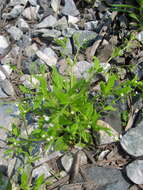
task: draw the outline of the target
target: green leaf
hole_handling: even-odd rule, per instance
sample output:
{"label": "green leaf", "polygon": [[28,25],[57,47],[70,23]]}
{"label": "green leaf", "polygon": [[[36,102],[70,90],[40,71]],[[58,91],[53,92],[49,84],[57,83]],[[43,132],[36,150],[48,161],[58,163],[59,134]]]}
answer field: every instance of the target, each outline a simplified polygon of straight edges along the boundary
{"label": "green leaf", "polygon": [[[40,188],[44,181],[44,175],[40,175],[42,176],[39,176],[36,180],[34,187],[34,189],[32,190],[40,190]],[[41,190],[42,190],[42,189],[41,188]]]}
{"label": "green leaf", "polygon": [[103,108],[105,109],[103,110],[108,111],[115,111],[117,109],[115,108],[110,105],[107,106]]}
{"label": "green leaf", "polygon": [[116,76],[112,74],[113,75],[110,75],[106,86],[105,87],[105,92],[104,90],[105,95],[108,95],[112,90],[114,86],[116,78]]}

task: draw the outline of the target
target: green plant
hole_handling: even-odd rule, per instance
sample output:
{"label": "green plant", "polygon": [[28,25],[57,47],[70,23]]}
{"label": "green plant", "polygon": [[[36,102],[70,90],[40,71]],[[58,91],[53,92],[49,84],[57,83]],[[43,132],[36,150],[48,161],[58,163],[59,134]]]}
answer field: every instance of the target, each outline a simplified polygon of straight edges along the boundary
{"label": "green plant", "polygon": [[143,0],[135,0],[133,1],[132,1],[130,5],[124,4],[115,4],[109,5],[115,8],[111,9],[115,11],[127,13],[136,23],[137,24],[133,23],[133,25],[138,27],[140,31],[141,30],[143,29]]}

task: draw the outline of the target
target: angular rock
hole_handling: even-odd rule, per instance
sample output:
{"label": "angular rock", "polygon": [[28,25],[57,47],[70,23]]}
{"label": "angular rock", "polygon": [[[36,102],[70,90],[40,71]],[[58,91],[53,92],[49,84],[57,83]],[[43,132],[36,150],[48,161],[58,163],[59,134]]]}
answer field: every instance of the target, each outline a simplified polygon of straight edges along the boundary
{"label": "angular rock", "polygon": [[51,29],[53,30],[49,29],[43,29],[45,28],[41,29],[38,29],[33,32],[33,33],[35,36],[40,35],[42,35],[42,37],[49,38],[47,37],[52,38],[59,38],[57,37],[61,36],[61,32],[57,30]]}
{"label": "angular rock", "polygon": [[3,14],[3,18],[9,19],[13,19],[18,17],[22,12],[24,8],[24,7],[20,5],[16,5],[10,12],[11,13],[7,13]]}
{"label": "angular rock", "polygon": [[29,26],[27,22],[22,18],[20,18],[17,22],[18,27],[24,32],[29,31]]}
{"label": "angular rock", "polygon": [[68,23],[71,24],[76,24],[79,20],[79,18],[69,15],[68,16]]}
{"label": "angular rock", "polygon": [[79,61],[81,62],[77,62],[73,67],[73,71],[74,75],[78,78],[83,78],[81,77],[86,78],[88,74],[87,72],[92,66],[92,64],[86,61]]}
{"label": "angular rock", "polygon": [[7,31],[12,37],[13,39],[17,41],[20,40],[23,34],[23,32],[18,28],[14,26],[11,26]]}
{"label": "angular rock", "polygon": [[73,0],[65,0],[65,5],[61,12],[63,13],[61,14],[68,15],[75,16],[79,15],[79,13],[78,9],[77,9],[75,4]]}
{"label": "angular rock", "polygon": [[36,28],[43,28],[50,27],[54,27],[57,21],[57,20],[54,16],[50,15],[51,16],[46,17],[43,21],[36,25]]}
{"label": "angular rock", "polygon": [[120,140],[121,145],[126,152],[131,155],[136,157],[141,156],[143,156],[143,147],[142,149],[143,143],[143,121],[142,121],[134,128],[129,129],[126,134],[122,137],[121,142]]}
{"label": "angular rock", "polygon": [[38,15],[39,6],[37,4],[37,7],[31,7],[33,6],[29,7],[28,7],[25,9],[24,10],[22,14],[26,19],[31,20],[36,20]]}
{"label": "angular rock", "polygon": [[107,131],[101,130],[99,132],[99,140],[97,137],[98,141],[98,142],[100,145],[105,144],[109,144],[113,142],[117,142],[115,141],[119,140],[119,133],[112,128],[112,126],[110,126],[107,122],[100,120],[98,120],[97,124],[102,127],[104,127],[108,130],[110,131],[105,132]]}
{"label": "angular rock", "polygon": [[40,83],[41,82],[37,81],[39,80],[34,77],[30,75],[26,74],[24,75],[20,78],[20,79],[24,86],[31,89],[36,89],[37,87]]}
{"label": "angular rock", "polygon": [[136,35],[136,38],[141,42],[143,42],[143,31],[142,31],[140,32]]}
{"label": "angular rock", "polygon": [[65,16],[63,16],[63,17],[59,19],[55,25],[55,28],[59,30],[63,30],[69,27],[68,26],[67,20]]}
{"label": "angular rock", "polygon": [[[86,44],[87,46],[91,45],[92,41],[93,42],[97,35],[95,32],[84,30],[79,30],[75,32],[74,32],[73,36],[74,44],[77,48],[81,47]],[[76,42],[77,40],[78,44]],[[77,47],[78,46],[80,47]]]}
{"label": "angular rock", "polygon": [[51,66],[56,65],[57,61],[57,57],[54,51],[50,48],[46,48],[42,51],[40,51],[40,50],[36,52],[36,55],[42,60],[49,66]]}
{"label": "angular rock", "polygon": [[9,81],[10,80],[4,79],[6,80],[0,81],[0,87],[2,90],[6,95],[11,96],[13,97],[15,94],[15,93],[14,89],[12,85]]}
{"label": "angular rock", "polygon": [[63,157],[62,155],[61,162],[61,163],[63,167],[67,173],[70,171],[73,161],[73,155],[70,153],[66,153]]}
{"label": "angular rock", "polygon": [[86,22],[84,25],[85,30],[94,31],[96,30],[98,23],[98,21],[89,21],[91,22]]}
{"label": "angular rock", "polygon": [[132,162],[126,166],[126,171],[127,175],[132,182],[136,184],[143,184],[143,160],[136,160]]}
{"label": "angular rock", "polygon": [[0,60],[7,55],[11,48],[11,47],[6,37],[5,37],[1,35],[0,36]]}
{"label": "angular rock", "polygon": [[[89,181],[94,181],[97,186],[101,186],[102,187],[101,189],[99,188],[98,190],[102,190],[103,187],[103,190],[121,190],[128,190],[128,187],[131,185],[126,181],[122,175],[121,171],[117,169],[113,168],[108,168],[100,167],[93,165],[86,165],[81,167],[82,171],[86,176]],[[80,183],[84,182],[84,181],[80,175],[79,173],[75,178],[74,181],[74,183]]]}
{"label": "angular rock", "polygon": [[59,12],[58,11],[60,7],[61,0],[51,0],[51,6],[55,12]]}

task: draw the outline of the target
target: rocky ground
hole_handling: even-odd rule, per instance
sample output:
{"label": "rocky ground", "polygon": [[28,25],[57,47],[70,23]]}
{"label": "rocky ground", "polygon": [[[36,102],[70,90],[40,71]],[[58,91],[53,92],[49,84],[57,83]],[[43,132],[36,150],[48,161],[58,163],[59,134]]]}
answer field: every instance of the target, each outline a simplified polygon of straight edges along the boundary
{"label": "rocky ground", "polygon": [[[0,0],[0,86],[0,125],[10,131],[12,122],[20,123],[17,103],[23,96],[19,89],[19,85],[22,84],[32,90],[38,84],[38,80],[32,76],[39,74],[40,65],[46,65],[47,69],[47,73],[50,73],[51,67],[55,65],[63,76],[66,74],[68,66],[65,57],[69,56],[73,60],[77,50],[76,36],[79,36],[79,46],[84,47],[86,41],[86,46],[77,54],[77,62],[73,70],[74,74],[78,78],[86,77],[87,70],[92,67],[92,62],[93,56],[97,56],[105,73],[112,69],[120,76],[120,83],[127,79],[131,80],[133,76],[137,75],[137,80],[142,82],[143,76],[142,65],[143,67],[143,53],[142,42],[143,32],[139,32],[130,28],[128,18],[125,14],[110,10],[108,4],[117,3],[125,3],[121,0],[114,1],[110,0],[103,2],[99,0],[92,4],[82,0]],[[134,190],[143,189],[143,128],[142,109],[143,105],[142,98],[142,93],[140,89],[134,89],[134,97],[125,97],[115,105],[117,111],[109,111],[100,121],[104,127],[110,128],[114,136],[108,136],[105,132],[101,132],[99,142],[92,146],[84,149],[75,148],[68,152],[55,151],[49,154],[40,154],[40,159],[36,161],[32,171],[32,179],[45,173],[45,181],[47,181],[46,189],[51,190],[81,190],[85,189],[90,190],[94,189],[99,190]],[[4,177],[5,184],[1,185],[1,189],[6,190],[9,178],[11,179],[16,174],[20,164],[19,158],[15,157],[10,158],[5,156],[4,152],[7,147],[7,131],[2,128],[0,130],[0,170]],[[115,48],[123,45],[124,52],[120,57],[118,54],[114,57],[112,53]],[[63,39],[67,37],[66,46],[67,47],[63,48],[56,44],[55,39]],[[136,38],[129,39],[131,31],[135,34]],[[128,113],[127,119],[120,116],[127,111]],[[96,93],[97,86],[93,85],[93,93]],[[13,189],[18,189],[17,185],[13,185]],[[15,184],[19,180],[14,178]],[[102,76],[105,80],[107,76]],[[115,137],[119,138],[116,142]]]}

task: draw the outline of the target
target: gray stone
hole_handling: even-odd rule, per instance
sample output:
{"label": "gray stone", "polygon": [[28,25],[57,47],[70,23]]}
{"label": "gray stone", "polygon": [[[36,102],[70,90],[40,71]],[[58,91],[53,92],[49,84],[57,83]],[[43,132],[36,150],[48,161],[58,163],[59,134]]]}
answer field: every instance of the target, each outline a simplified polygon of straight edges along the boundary
{"label": "gray stone", "polygon": [[69,27],[68,26],[67,20],[65,16],[64,16],[58,20],[55,26],[56,29],[61,30],[63,30]]}
{"label": "gray stone", "polygon": [[50,48],[46,48],[42,51],[38,50],[36,53],[37,56],[42,60],[49,66],[51,66],[56,65],[57,61],[57,56],[54,51]]}
{"label": "gray stone", "polygon": [[7,55],[11,48],[10,49],[10,45],[6,37],[5,37],[1,35],[0,36],[0,59],[4,58],[3,57]]}
{"label": "gray stone", "polygon": [[43,21],[36,25],[36,28],[43,28],[50,27],[54,27],[57,21],[57,20],[54,16],[50,15],[51,16],[46,17]]}
{"label": "gray stone", "polygon": [[98,23],[98,21],[89,21],[91,22],[86,22],[84,25],[85,30],[95,31],[97,27]]}
{"label": "gray stone", "polygon": [[72,36],[76,31],[76,29],[71,28],[67,28],[62,31],[62,35],[66,37],[72,37]]}
{"label": "gray stone", "polygon": [[36,36],[40,34],[41,35],[44,37],[55,38],[59,37],[60,35],[61,37],[61,32],[57,30],[51,29],[53,30],[49,29],[39,29],[35,30],[33,34]]}
{"label": "gray stone", "polygon": [[40,166],[34,169],[32,173],[32,177],[35,178],[36,178],[44,174],[45,179],[46,178],[50,176],[51,176],[50,170],[52,169],[47,165],[49,164],[45,163]]}
{"label": "gray stone", "polygon": [[88,75],[87,71],[92,67],[92,64],[86,61],[80,61],[76,63],[73,67],[73,71],[74,75],[78,78],[82,78],[82,77],[86,78]]}
{"label": "gray stone", "polygon": [[[81,47],[86,44],[87,46],[91,45],[91,44],[96,37],[98,35],[94,32],[85,30],[79,30],[75,32],[74,32],[73,36],[74,44],[77,48]],[[78,43],[79,44],[76,43],[77,41]],[[77,47],[78,46],[80,47]]]}
{"label": "gray stone", "polygon": [[20,40],[21,36],[22,38],[23,33],[20,29],[14,26],[11,26],[7,31],[12,37],[13,39],[17,41]]}
{"label": "gray stone", "polygon": [[[127,183],[123,177],[120,170],[113,168],[108,168],[100,167],[93,165],[86,165],[81,167],[82,172],[86,174],[87,178],[89,181],[93,181],[95,182],[97,186],[101,186],[100,185],[105,187],[107,188],[103,188],[105,190],[116,190],[114,189],[121,190],[128,190],[128,187],[131,185]],[[74,183],[80,183],[84,182],[84,181],[80,175],[79,173],[75,178],[74,181]],[[101,190],[102,188],[100,189]]]}
{"label": "gray stone", "polygon": [[20,79],[24,86],[31,89],[36,89],[40,82],[37,80],[39,79],[37,79],[33,76],[32,75],[24,74]]}
{"label": "gray stone", "polygon": [[11,96],[13,97],[15,94],[15,93],[14,89],[12,85],[9,81],[10,80],[4,79],[6,80],[0,81],[0,87],[2,90],[6,95]]}
{"label": "gray stone", "polygon": [[75,5],[74,1],[72,0],[65,0],[65,5],[61,12],[65,15],[70,15],[75,16],[79,15],[79,12]]}
{"label": "gray stone", "polygon": [[136,38],[141,42],[143,42],[143,31],[142,31],[140,32],[136,35]]}
{"label": "gray stone", "polygon": [[79,18],[69,15],[68,16],[68,23],[71,24],[76,24],[79,20]]}
{"label": "gray stone", "polygon": [[143,184],[143,160],[136,160],[127,165],[126,170],[127,175],[132,182],[136,184]]}
{"label": "gray stone", "polygon": [[27,22],[22,18],[19,18],[19,20],[17,22],[18,27],[24,32],[29,31],[29,26]]}
{"label": "gray stone", "polygon": [[38,5],[35,7],[31,6],[26,8],[26,10],[25,8],[22,14],[26,19],[31,20],[37,20],[39,7]]}
{"label": "gray stone", "polygon": [[143,156],[143,137],[142,139],[143,135],[143,121],[142,121],[134,128],[129,129],[129,131],[127,131],[127,132],[122,138],[120,144],[121,142],[121,145],[126,152],[131,155],[136,157],[141,156]]}
{"label": "gray stone", "polygon": [[7,13],[3,14],[3,18],[9,19],[13,19],[18,17],[22,12],[24,8],[24,7],[20,5],[16,5],[10,12],[11,13]]}
{"label": "gray stone", "polygon": [[59,12],[58,11],[60,7],[61,0],[51,0],[51,6],[55,12]]}
{"label": "gray stone", "polygon": [[7,134],[7,130],[11,130],[11,127],[12,123],[17,123],[18,121],[18,115],[19,113],[18,108],[16,103],[8,102],[6,103],[5,101],[5,103],[1,101],[0,104],[0,126],[4,127],[5,128],[7,129],[5,130],[1,128],[0,129],[0,145],[4,144],[2,142],[6,140]]}
{"label": "gray stone", "polygon": [[73,161],[73,155],[70,153],[66,153],[63,157],[62,155],[61,162],[63,167],[67,173],[70,171]]}
{"label": "gray stone", "polygon": [[32,6],[37,6],[37,0],[28,0]]}
{"label": "gray stone", "polygon": [[22,5],[26,5],[27,1],[28,0],[10,0],[9,6],[10,5],[11,6],[15,6],[21,4]]}

